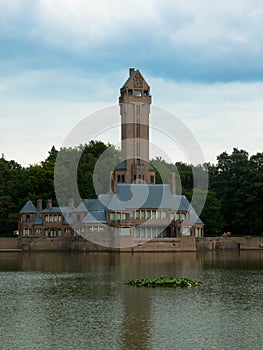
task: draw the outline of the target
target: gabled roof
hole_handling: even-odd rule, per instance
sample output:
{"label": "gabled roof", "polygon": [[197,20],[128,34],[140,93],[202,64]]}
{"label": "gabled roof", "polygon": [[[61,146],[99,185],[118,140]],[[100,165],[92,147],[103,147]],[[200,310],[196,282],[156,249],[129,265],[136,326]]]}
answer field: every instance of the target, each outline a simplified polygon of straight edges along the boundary
{"label": "gabled roof", "polygon": [[[98,199],[84,199],[79,205],[76,209],[78,210],[82,210],[85,209],[89,210],[92,206],[97,200]],[[84,204],[84,209],[83,207]]]}
{"label": "gabled roof", "polygon": [[104,210],[98,210],[94,211],[90,211],[85,217],[82,222],[85,223],[106,223],[107,221],[106,215],[106,211]]}
{"label": "gabled roof", "polygon": [[164,208],[174,210],[189,210],[190,203],[188,201],[185,196],[177,195],[172,194],[171,190],[171,186],[168,184],[153,185],[141,184],[118,184],[118,189],[117,193],[113,195],[110,201],[108,206],[110,210],[121,210],[141,208]]}
{"label": "gabled roof", "polygon": [[130,75],[121,88],[122,89],[128,85],[129,85],[131,81],[132,81],[135,76],[140,76],[141,80],[142,78],[144,82],[148,87],[149,89],[149,85],[146,81],[138,69],[136,70],[134,70]]}
{"label": "gabled roof", "polygon": [[36,225],[38,224],[39,225],[43,224],[42,223],[42,219],[40,213],[38,212],[33,221],[33,224]]}
{"label": "gabled roof", "polygon": [[126,160],[121,161],[116,167],[115,170],[126,170],[127,169]]}
{"label": "gabled roof", "polygon": [[21,214],[26,213],[35,213],[35,214],[39,213],[38,209],[37,208],[32,202],[31,200],[27,201],[26,203],[20,211],[19,213]]}

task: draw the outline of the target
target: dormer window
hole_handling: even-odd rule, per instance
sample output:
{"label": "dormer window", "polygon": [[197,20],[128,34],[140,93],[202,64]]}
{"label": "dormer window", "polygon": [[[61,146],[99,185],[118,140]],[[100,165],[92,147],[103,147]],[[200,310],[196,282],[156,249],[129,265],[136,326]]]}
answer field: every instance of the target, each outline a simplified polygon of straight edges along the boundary
{"label": "dormer window", "polygon": [[137,97],[142,97],[142,91],[140,90],[134,90],[134,96]]}

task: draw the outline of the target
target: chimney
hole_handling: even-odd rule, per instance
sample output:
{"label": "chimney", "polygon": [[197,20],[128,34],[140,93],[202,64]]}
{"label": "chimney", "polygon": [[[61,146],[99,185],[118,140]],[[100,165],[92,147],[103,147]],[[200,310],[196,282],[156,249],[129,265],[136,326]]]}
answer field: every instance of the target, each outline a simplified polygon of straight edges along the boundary
{"label": "chimney", "polygon": [[37,201],[37,209],[40,211],[42,211],[42,201],[43,200],[39,199]]}
{"label": "chimney", "polygon": [[52,199],[48,199],[47,202],[47,208],[51,208],[52,206]]}
{"label": "chimney", "polygon": [[132,77],[130,76],[134,73],[135,69],[134,68],[130,68],[129,71],[129,76]]}
{"label": "chimney", "polygon": [[68,207],[72,209],[74,208],[74,199],[72,198],[70,199],[69,199],[68,203]]}
{"label": "chimney", "polygon": [[175,172],[172,172],[171,175],[171,188],[172,194],[176,195],[176,179]]}

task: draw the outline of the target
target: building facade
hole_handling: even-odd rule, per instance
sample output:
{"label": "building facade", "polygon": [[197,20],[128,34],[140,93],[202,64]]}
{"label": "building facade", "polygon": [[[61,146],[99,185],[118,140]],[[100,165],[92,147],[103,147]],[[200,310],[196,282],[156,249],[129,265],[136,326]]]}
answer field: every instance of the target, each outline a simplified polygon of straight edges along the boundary
{"label": "building facade", "polygon": [[66,207],[52,207],[52,201],[48,200],[45,209],[42,208],[42,200],[37,201],[36,206],[29,200],[20,211],[18,228],[20,236],[41,237],[67,237],[80,236],[102,245],[114,246],[143,244],[144,241],[153,240],[159,237],[168,238],[187,236],[203,237],[203,224],[192,206],[184,196],[176,194],[174,177],[171,184],[155,184],[155,171],[149,160],[149,125],[151,98],[150,87],[139,71],[131,68],[129,72],[129,76],[125,84],[121,87],[119,100],[121,120],[121,151],[122,157],[112,176],[112,192],[99,195],[97,199],[85,199],[76,207],[71,199]]}

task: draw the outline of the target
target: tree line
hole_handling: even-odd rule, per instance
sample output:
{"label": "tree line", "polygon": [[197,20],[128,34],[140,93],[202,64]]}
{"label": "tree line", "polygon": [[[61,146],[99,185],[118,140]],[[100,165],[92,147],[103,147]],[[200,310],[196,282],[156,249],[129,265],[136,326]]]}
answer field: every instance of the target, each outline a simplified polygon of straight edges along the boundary
{"label": "tree line", "polygon": [[[181,162],[171,164],[158,157],[151,161],[156,170],[156,183],[170,183],[170,173],[175,171],[177,192],[186,196],[197,209],[199,204],[198,198],[207,198],[200,216],[205,225],[205,236],[219,235],[227,231],[237,235],[262,235],[263,231],[263,152],[250,156],[247,151],[234,148],[231,154],[224,152],[218,156],[215,164],[208,163],[195,166]],[[90,141],[89,143],[72,148],[63,148],[58,151],[54,146],[50,150],[47,158],[38,164],[23,167],[13,160],[7,161],[3,154],[0,160],[0,235],[12,235],[17,228],[19,212],[27,200],[32,200],[35,204],[37,199],[53,199],[53,203],[57,206],[54,182],[54,173],[58,172],[62,173],[61,179],[67,182],[67,190],[64,194],[65,202],[70,198],[74,198],[74,184],[70,185],[72,168],[70,160],[75,159],[77,166],[77,188],[80,198],[96,198],[99,188],[102,193],[106,191],[110,181],[104,181],[109,167],[113,167],[119,162],[120,152],[114,146],[98,141]],[[208,175],[208,192],[202,183],[195,182],[198,174]],[[63,160],[63,167],[56,168],[56,160],[58,156]],[[100,176],[93,178],[94,168],[97,172],[98,163]],[[101,158],[107,152],[107,158]],[[103,182],[96,185],[102,178]]]}

